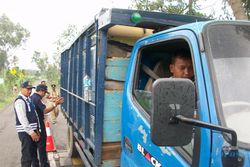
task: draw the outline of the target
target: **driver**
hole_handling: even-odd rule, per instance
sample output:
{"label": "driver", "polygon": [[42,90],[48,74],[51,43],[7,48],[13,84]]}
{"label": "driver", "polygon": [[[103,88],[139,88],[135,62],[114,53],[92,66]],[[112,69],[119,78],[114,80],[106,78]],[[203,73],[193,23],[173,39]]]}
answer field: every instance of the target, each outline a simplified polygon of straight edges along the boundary
{"label": "driver", "polygon": [[169,68],[173,78],[187,78],[193,81],[194,81],[194,73],[193,69],[192,60],[190,55],[188,51],[179,50],[181,51],[177,51],[173,57],[172,56],[171,62],[169,66]]}
{"label": "driver", "polygon": [[[194,81],[194,73],[191,56],[189,51],[187,50],[177,50],[174,55],[171,59],[170,66],[169,64],[169,69],[172,78],[187,78],[193,81]],[[162,67],[157,67],[159,66],[164,64],[165,63],[158,62],[156,66],[157,66],[156,70],[153,71],[157,74],[159,74],[158,69],[165,69]],[[153,82],[149,83],[149,80],[148,83],[146,85],[145,90],[150,91],[152,91],[152,86]]]}

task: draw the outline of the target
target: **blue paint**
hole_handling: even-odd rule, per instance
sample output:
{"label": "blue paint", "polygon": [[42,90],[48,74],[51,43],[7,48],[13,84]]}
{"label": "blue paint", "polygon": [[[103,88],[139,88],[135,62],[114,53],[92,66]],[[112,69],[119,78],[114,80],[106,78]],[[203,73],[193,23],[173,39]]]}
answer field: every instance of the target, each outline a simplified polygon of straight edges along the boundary
{"label": "blue paint", "polygon": [[113,142],[120,141],[120,137],[121,121],[122,102],[122,97],[123,91],[107,91],[106,89],[104,99],[104,116],[103,135],[103,141],[106,142]]}
{"label": "blue paint", "polygon": [[121,119],[122,103],[122,99],[123,91],[107,91],[106,89],[104,99],[104,120],[119,120]]}
{"label": "blue paint", "polygon": [[128,58],[115,58],[111,59],[107,59],[106,67],[105,72],[105,76],[107,80],[114,80],[121,81],[125,81],[125,77],[127,70],[127,68],[129,60]]}
{"label": "blue paint", "polygon": [[103,129],[103,142],[117,142],[121,140],[120,137],[121,139],[120,131],[121,125],[121,121],[119,120],[108,120],[110,121],[104,120]]}
{"label": "blue paint", "polygon": [[[94,164],[98,165],[97,166],[101,164],[102,158],[101,160],[102,152],[103,132],[103,123],[104,103],[104,94],[105,70],[106,58],[107,38],[107,30],[104,30],[99,32],[100,33],[100,37],[102,40],[102,41],[99,46],[95,47],[101,49],[99,50],[101,54],[98,56],[97,56],[96,60],[99,64],[97,69],[96,67],[96,73],[97,71],[96,78],[97,76],[96,83],[97,83],[95,88],[96,92],[96,116],[95,114],[96,124],[95,129],[96,137],[94,143],[95,147],[95,151]],[[98,31],[96,29],[96,41],[98,40]],[[98,25],[95,27],[98,28]],[[96,21],[96,25],[97,23],[97,19]],[[98,42],[95,43],[99,44],[98,43]]]}
{"label": "blue paint", "polygon": [[106,64],[106,66],[114,66],[123,67],[127,67],[129,62],[129,58],[119,58],[113,57],[115,58],[111,58],[107,59]]}

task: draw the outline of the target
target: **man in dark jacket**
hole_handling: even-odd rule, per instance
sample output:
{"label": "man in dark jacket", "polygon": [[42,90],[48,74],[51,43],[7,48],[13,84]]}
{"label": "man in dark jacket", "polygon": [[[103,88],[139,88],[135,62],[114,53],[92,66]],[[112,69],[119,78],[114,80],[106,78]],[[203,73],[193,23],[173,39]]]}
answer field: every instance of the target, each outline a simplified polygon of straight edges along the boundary
{"label": "man in dark jacket", "polygon": [[49,165],[46,150],[46,139],[47,139],[45,123],[44,122],[44,114],[46,114],[50,112],[58,106],[56,105],[62,104],[63,102],[63,98],[59,97],[58,98],[54,100],[54,102],[52,106],[47,106],[42,102],[42,98],[45,96],[48,91],[48,89],[46,85],[40,84],[36,87],[36,91],[31,97],[33,103],[34,103],[39,119],[41,130],[41,138],[37,145],[38,147],[39,154],[39,158],[41,165],[41,167],[48,167]]}
{"label": "man in dark jacket", "polygon": [[39,167],[39,163],[37,159],[37,152],[36,141],[37,143],[40,139],[39,126],[39,121],[35,108],[34,104],[32,103],[30,99],[30,95],[32,91],[32,86],[29,81],[26,81],[21,84],[21,90],[14,103],[14,107],[16,118],[16,129],[18,133],[18,136],[21,142],[21,153],[22,151],[21,160],[21,166],[24,167],[31,167],[31,165],[34,167]]}

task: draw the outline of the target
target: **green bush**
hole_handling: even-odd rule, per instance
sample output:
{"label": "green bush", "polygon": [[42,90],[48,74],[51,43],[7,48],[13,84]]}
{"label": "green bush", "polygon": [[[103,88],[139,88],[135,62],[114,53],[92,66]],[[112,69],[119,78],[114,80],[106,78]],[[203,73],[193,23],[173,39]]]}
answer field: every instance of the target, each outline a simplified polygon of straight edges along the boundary
{"label": "green bush", "polygon": [[0,109],[2,109],[6,106],[13,102],[13,101],[17,95],[17,93],[13,93],[13,86],[16,84],[18,88],[19,89],[22,82],[28,80],[34,85],[34,81],[36,81],[38,77],[33,74],[36,72],[31,70],[29,71],[19,69],[19,67],[17,67],[10,69],[5,69],[7,70],[0,72],[4,74],[5,74],[3,78],[4,78],[4,84],[0,84]]}
{"label": "green bush", "polygon": [[16,94],[15,96],[12,92],[12,89],[9,89],[8,86],[6,86],[2,84],[0,86],[0,110],[4,108],[6,106],[12,103],[15,98]]}

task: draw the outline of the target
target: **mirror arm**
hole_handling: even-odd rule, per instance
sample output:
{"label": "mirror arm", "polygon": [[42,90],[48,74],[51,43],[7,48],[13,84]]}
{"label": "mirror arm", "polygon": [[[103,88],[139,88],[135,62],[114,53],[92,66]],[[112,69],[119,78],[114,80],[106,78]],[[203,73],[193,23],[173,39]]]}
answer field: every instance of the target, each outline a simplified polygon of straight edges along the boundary
{"label": "mirror arm", "polygon": [[221,126],[215,125],[208,123],[193,119],[184,117],[185,116],[179,115],[177,115],[173,117],[172,116],[171,120],[175,120],[175,123],[177,120],[177,123],[180,122],[191,125],[198,127],[201,127],[209,129],[214,130],[225,132],[231,134],[232,138],[231,145],[236,147],[237,145],[237,135],[235,131],[233,129],[227,128]]}

